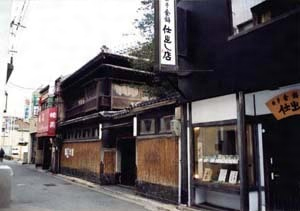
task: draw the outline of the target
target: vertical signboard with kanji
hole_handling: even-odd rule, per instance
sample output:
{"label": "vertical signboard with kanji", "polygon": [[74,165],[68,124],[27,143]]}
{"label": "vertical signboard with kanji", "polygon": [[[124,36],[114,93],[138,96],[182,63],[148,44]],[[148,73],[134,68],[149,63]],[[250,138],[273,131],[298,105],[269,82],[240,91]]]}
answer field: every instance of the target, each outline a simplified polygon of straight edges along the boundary
{"label": "vertical signboard with kanji", "polygon": [[177,58],[176,35],[176,0],[159,0],[159,5],[158,3],[159,11],[159,56],[160,70],[164,70],[164,68],[168,70],[175,70],[176,68],[177,62]]}
{"label": "vertical signboard with kanji", "polygon": [[51,107],[53,108],[49,108],[41,112],[40,113],[38,117],[37,128],[37,135],[38,137],[45,136],[55,136],[56,134],[56,126],[57,112],[57,108],[55,107]]}
{"label": "vertical signboard with kanji", "polygon": [[286,92],[276,96],[269,100],[266,104],[269,109],[273,114],[277,120],[278,120],[291,116],[296,115],[300,115],[300,90],[292,90],[287,92]]}
{"label": "vertical signboard with kanji", "polygon": [[24,114],[24,120],[28,120],[29,118],[29,112],[30,100],[29,99],[25,99]]}

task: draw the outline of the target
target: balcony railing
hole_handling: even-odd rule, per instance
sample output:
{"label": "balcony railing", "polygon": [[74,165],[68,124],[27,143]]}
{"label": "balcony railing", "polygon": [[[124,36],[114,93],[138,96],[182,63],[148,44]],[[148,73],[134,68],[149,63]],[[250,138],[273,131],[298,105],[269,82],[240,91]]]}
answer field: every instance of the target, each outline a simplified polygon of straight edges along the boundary
{"label": "balcony railing", "polygon": [[78,105],[66,110],[66,117],[67,119],[73,117],[77,116],[78,114],[83,113],[84,109],[84,104],[80,105]]}
{"label": "balcony railing", "polygon": [[93,111],[97,111],[99,109],[110,109],[111,103],[111,97],[109,96],[99,96],[97,100],[97,97],[94,97],[86,100],[84,104],[80,105],[77,105],[71,108],[66,110],[66,117],[67,119],[82,115],[82,114]]}

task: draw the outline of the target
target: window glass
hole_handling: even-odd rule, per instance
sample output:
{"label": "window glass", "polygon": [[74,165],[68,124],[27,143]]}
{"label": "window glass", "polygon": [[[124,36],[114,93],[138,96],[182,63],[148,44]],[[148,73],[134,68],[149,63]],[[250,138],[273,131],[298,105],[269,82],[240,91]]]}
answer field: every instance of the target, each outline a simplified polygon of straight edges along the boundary
{"label": "window glass", "polygon": [[92,137],[96,137],[94,138],[98,137],[98,128],[93,128],[92,131]]}
{"label": "window glass", "polygon": [[99,93],[101,96],[106,95],[107,95],[107,90],[106,86],[105,88],[106,84],[105,80],[100,81],[98,82],[99,84]]}
{"label": "window glass", "polygon": [[128,84],[113,84],[112,86],[112,90],[113,96],[123,97],[136,98],[140,98],[141,96],[141,91],[138,87],[132,86]]}
{"label": "window glass", "polygon": [[86,137],[90,137],[90,129],[86,129],[85,132],[86,133]]}
{"label": "window glass", "polygon": [[171,121],[173,118],[172,114],[171,116],[165,116],[160,118],[160,133],[169,132],[171,132]]}
{"label": "window glass", "polygon": [[95,97],[96,93],[96,88],[97,84],[95,83],[93,83],[89,85],[85,88],[86,92],[86,96],[88,100],[89,99]]}
{"label": "window glass", "polygon": [[155,119],[142,119],[141,122],[140,130],[140,134],[154,134],[155,132]]}
{"label": "window glass", "polygon": [[229,125],[225,126],[201,127],[194,127],[195,153],[195,159],[194,178],[202,182],[208,182],[225,183],[234,185],[239,183],[238,163],[239,161],[237,140],[236,129],[236,125]]}

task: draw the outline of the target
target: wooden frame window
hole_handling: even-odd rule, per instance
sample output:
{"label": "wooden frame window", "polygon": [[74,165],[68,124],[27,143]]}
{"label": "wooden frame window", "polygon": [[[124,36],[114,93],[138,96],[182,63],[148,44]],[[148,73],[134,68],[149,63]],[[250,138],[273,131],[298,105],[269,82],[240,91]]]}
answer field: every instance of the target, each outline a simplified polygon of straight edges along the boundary
{"label": "wooden frame window", "polygon": [[171,131],[171,120],[175,119],[174,118],[174,116],[172,115],[167,115],[169,116],[164,116],[160,118],[160,122],[159,133],[170,133]]}
{"label": "wooden frame window", "polygon": [[150,134],[155,134],[155,120],[154,118],[150,118],[148,119],[141,119],[140,124],[140,133],[141,135]]}
{"label": "wooden frame window", "polygon": [[195,157],[194,168],[194,179],[200,182],[220,183],[224,184],[239,185],[239,158],[238,153],[237,130],[236,125],[225,125],[223,126],[195,127],[194,128],[194,140],[195,146],[194,153]]}

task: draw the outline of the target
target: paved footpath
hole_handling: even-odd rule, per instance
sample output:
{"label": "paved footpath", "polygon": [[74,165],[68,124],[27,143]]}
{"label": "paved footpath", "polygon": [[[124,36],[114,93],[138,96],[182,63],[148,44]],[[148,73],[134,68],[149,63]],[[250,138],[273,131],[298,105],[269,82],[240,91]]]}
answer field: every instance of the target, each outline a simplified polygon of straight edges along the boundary
{"label": "paved footpath", "polygon": [[0,209],[2,211],[70,211],[114,211],[112,210],[121,211],[143,211],[147,210],[145,207],[119,199],[97,191],[74,184],[65,180],[59,179],[51,175],[31,169],[11,161],[6,161],[2,164],[8,165],[13,169],[14,175],[12,178],[12,199],[10,208]]}

